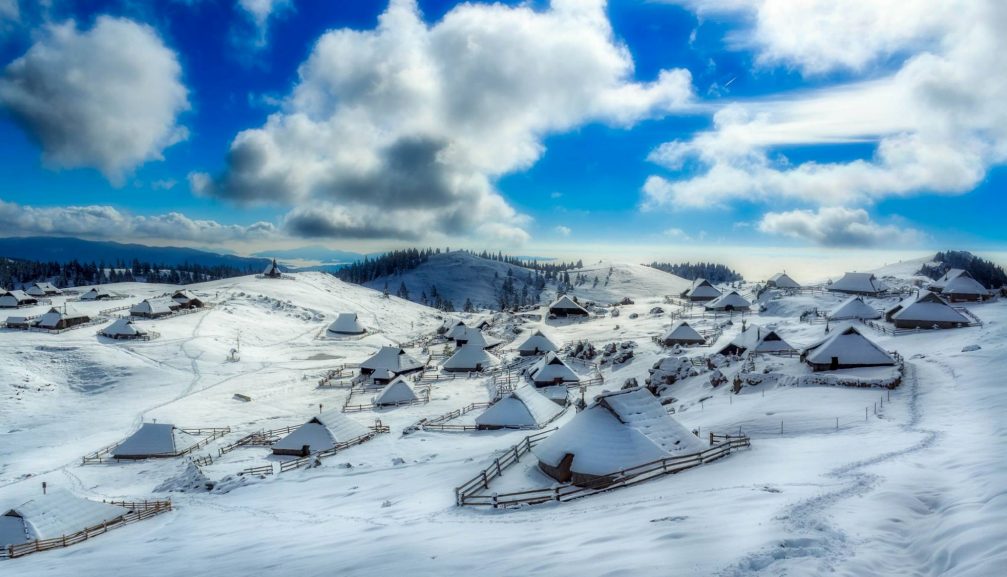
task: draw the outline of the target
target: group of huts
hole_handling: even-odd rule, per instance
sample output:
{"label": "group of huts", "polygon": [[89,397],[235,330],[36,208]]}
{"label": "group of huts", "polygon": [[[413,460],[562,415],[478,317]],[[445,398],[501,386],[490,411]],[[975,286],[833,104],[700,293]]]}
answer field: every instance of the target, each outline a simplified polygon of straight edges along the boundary
{"label": "group of huts", "polygon": [[723,292],[718,289],[709,281],[699,277],[693,281],[689,289],[682,292],[679,296],[691,303],[702,305],[707,311],[718,312],[744,312],[750,310],[752,303],[734,290]]}

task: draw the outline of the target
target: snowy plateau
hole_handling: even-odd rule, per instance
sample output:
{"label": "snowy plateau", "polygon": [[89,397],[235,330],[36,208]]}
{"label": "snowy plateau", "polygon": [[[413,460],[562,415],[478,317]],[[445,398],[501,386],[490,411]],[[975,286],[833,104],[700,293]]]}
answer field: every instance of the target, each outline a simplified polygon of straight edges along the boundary
{"label": "snowy plateau", "polygon": [[[56,333],[0,329],[0,509],[5,512],[41,496],[43,486],[95,501],[171,500],[172,510],[73,545],[0,561],[0,574],[37,577],[73,575],[365,575],[369,576],[530,575],[997,576],[1007,572],[1007,302],[965,303],[977,324],[965,328],[884,332],[856,322],[863,335],[904,359],[904,372],[895,389],[874,369],[851,369],[841,376],[864,386],[840,386],[792,356],[754,355],[716,367],[725,382],[713,386],[707,357],[736,338],[744,324],[771,328],[797,350],[824,339],[827,323],[802,320],[802,312],[833,310],[848,297],[823,291],[764,293],[752,314],[699,315],[676,298],[691,282],[641,265],[606,263],[585,267],[584,274],[608,280],[572,291],[592,312],[586,319],[550,319],[544,309],[519,313],[446,313],[319,273],[296,273],[277,279],[248,276],[185,287],[211,306],[194,313],[134,322],[154,335],[151,340],[112,340],[95,333],[129,311],[109,311],[105,322]],[[585,401],[634,379],[642,386],[656,362],[671,356],[703,359],[659,390],[663,408],[705,444],[708,432],[748,435],[752,446],[694,468],[575,500],[502,508],[457,506],[455,491],[530,435],[563,426],[579,414],[572,406],[541,430],[425,430],[416,423],[492,399],[504,373],[430,373],[429,401],[344,413],[365,428],[379,420],[390,431],[299,468],[283,471],[268,446],[243,446],[221,455],[221,448],[253,433],[299,426],[322,412],[368,402],[370,396],[345,388],[320,386],[341,365],[348,373],[384,346],[401,346],[412,357],[437,366],[451,351],[432,336],[454,317],[470,325],[487,319],[486,336],[503,342],[490,352],[503,367],[521,364],[516,346],[539,329],[569,356],[570,346],[585,340],[599,350],[633,341],[632,355],[569,364],[586,380]],[[153,422],[229,431],[184,457],[83,464],[82,458],[121,441]],[[174,286],[133,283],[103,286],[125,300],[71,303],[88,316],[177,290]],[[493,483],[498,492],[554,487],[530,453]],[[458,304],[468,295],[477,303],[493,298],[462,266],[449,266],[432,280]],[[714,344],[671,351],[654,341],[682,314]],[[912,286],[919,262],[872,271],[892,288]],[[367,334],[335,337],[325,330],[340,313],[356,313]],[[52,303],[0,314],[38,315],[72,297],[55,296]],[[900,297],[865,298],[874,309],[886,309]],[[448,422],[473,423],[478,410]],[[753,285],[740,285],[739,293],[752,298]]]}

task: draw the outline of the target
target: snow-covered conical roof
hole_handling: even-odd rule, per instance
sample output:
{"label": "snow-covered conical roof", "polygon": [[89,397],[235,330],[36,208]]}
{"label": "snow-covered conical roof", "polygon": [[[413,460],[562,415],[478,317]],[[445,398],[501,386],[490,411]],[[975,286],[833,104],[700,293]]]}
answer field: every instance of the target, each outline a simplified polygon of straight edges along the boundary
{"label": "snow-covered conical roof", "polygon": [[541,331],[537,330],[522,343],[518,347],[519,352],[526,353],[544,353],[558,350],[558,346],[552,340],[546,337]]}
{"label": "snow-covered conical roof", "polygon": [[443,363],[442,369],[450,371],[463,371],[470,370],[485,369],[496,364],[497,359],[485,350],[481,344],[465,344],[456,350],[454,354]]}
{"label": "snow-covered conical roof", "polygon": [[935,293],[924,291],[909,302],[903,301],[901,309],[891,315],[892,320],[923,322],[948,323],[956,323],[969,324],[972,320],[952,307],[942,298]]}
{"label": "snow-covered conical roof", "polygon": [[842,303],[831,312],[828,317],[831,320],[870,319],[877,319],[882,317],[882,312],[866,304],[861,296],[853,296]]}
{"label": "snow-covered conical roof", "polygon": [[540,462],[555,467],[569,454],[574,456],[570,468],[576,475],[603,476],[668,457],[698,452],[707,448],[703,442],[674,419],[650,392],[642,387],[599,395],[595,401],[552,435],[531,449]]}
{"label": "snow-covered conical roof", "polygon": [[563,411],[563,407],[549,399],[532,386],[522,385],[506,396],[497,401],[476,418],[476,425],[485,428],[541,428],[553,420]]}
{"label": "snow-covered conical roof", "polygon": [[406,353],[401,347],[388,346],[384,346],[376,353],[360,364],[362,369],[374,371],[386,370],[395,375],[406,372],[418,369],[424,365]]}
{"label": "snow-covered conical roof", "polygon": [[769,280],[770,283],[779,288],[799,288],[802,286],[784,272],[773,275]]}
{"label": "snow-covered conical roof", "polygon": [[722,292],[717,289],[708,281],[702,278],[698,278],[693,281],[692,287],[686,292],[686,297],[692,299],[696,299],[700,298],[705,299],[715,299],[722,296]]}
{"label": "snow-covered conical roof", "polygon": [[410,383],[401,377],[398,377],[383,388],[373,399],[373,404],[378,406],[385,405],[393,405],[407,403],[419,400]]}
{"label": "snow-covered conical roof", "polygon": [[715,299],[704,305],[707,310],[732,310],[746,309],[752,306],[750,302],[735,291],[733,290]]}
{"label": "snow-covered conical roof", "polygon": [[829,291],[850,293],[855,294],[876,294],[886,291],[887,287],[883,282],[876,278],[874,274],[870,273],[847,272],[839,279],[826,287]]}
{"label": "snow-covered conical roof", "polygon": [[362,334],[367,331],[360,323],[356,313],[339,313],[336,318],[329,326],[327,331],[338,334]]}
{"label": "snow-covered conical roof", "polygon": [[310,453],[330,449],[341,443],[347,442],[369,434],[369,429],[344,414],[338,409],[331,409],[316,416],[292,432],[275,443],[272,447],[274,452],[295,451],[301,450],[304,445],[308,445]]}
{"label": "snow-covered conical roof", "polygon": [[130,320],[126,318],[119,318],[100,331],[103,335],[111,337],[122,336],[141,336],[147,334],[147,331],[137,326]]}
{"label": "snow-covered conical roof", "polygon": [[662,342],[674,341],[690,343],[701,343],[705,342],[705,338],[701,335],[685,321],[677,321],[661,338]]}
{"label": "snow-covered conical roof", "polygon": [[894,365],[895,361],[887,352],[874,342],[864,336],[853,326],[834,330],[828,337],[816,344],[804,349],[807,362],[817,365],[830,365],[835,356],[838,366],[887,366]]}
{"label": "snow-covered conical roof", "polygon": [[548,352],[540,359],[529,368],[528,373],[536,384],[557,383],[555,382],[570,383],[575,383],[580,381],[580,377],[560,358],[553,352]]}

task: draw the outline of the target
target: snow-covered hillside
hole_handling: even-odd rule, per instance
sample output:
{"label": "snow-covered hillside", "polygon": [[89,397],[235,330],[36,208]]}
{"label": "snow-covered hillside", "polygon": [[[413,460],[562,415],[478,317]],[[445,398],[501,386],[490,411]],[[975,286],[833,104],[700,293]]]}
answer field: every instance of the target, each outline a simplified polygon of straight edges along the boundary
{"label": "snow-covered hillside", "polygon": [[[1007,564],[1007,539],[1006,390],[1001,381],[1007,365],[1007,301],[968,306],[984,326],[892,336],[859,325],[866,336],[907,359],[906,378],[897,390],[819,385],[797,357],[762,357],[719,367],[728,383],[714,388],[704,364],[660,392],[666,407],[690,431],[743,432],[752,437],[752,448],[687,471],[575,501],[504,510],[458,508],[453,490],[525,437],[529,431],[402,432],[418,421],[490,399],[493,378],[471,374],[432,382],[429,403],[346,414],[364,426],[379,419],[392,430],[309,467],[264,477],[234,475],[240,469],[276,462],[265,447],[243,447],[218,458],[217,448],[253,431],[297,425],[347,401],[348,390],[317,388],[319,378],[338,365],[360,363],[384,345],[408,343],[407,352],[423,360],[430,351],[412,343],[433,334],[446,316],[435,310],[313,272],[282,279],[238,278],[189,287],[214,307],[174,318],[137,323],[161,335],[149,342],[113,341],[95,336],[97,326],[50,334],[0,329],[0,509],[6,510],[40,494],[41,483],[94,499],[171,498],[175,510],[69,547],[0,562],[0,573],[41,576],[120,574],[162,576],[194,573],[220,575],[562,575],[997,575]],[[636,303],[584,320],[495,315],[493,332],[518,337],[493,353],[509,362],[523,336],[540,329],[562,347],[586,340],[601,351],[609,344],[635,343],[626,363],[597,362],[605,383],[587,386],[586,398],[634,379],[643,384],[655,362],[673,354],[650,340],[672,325],[672,314],[697,313],[664,303],[664,295],[681,292],[689,282],[648,267],[602,263],[579,271],[593,280],[574,289],[579,299],[610,303],[628,296]],[[200,473],[183,458],[82,466],[81,457],[117,441],[151,420],[189,427],[231,427],[232,433],[195,454],[215,456]],[[806,309],[828,310],[843,300],[837,295],[804,294],[770,299],[765,313],[689,319],[701,332],[723,330],[715,345],[676,353],[696,357],[716,351],[753,323],[772,328],[797,349],[823,339],[826,325],[798,320]],[[456,260],[431,261],[438,270],[404,275],[448,289],[461,276],[490,299],[491,268],[472,275]],[[552,483],[527,456],[501,478],[499,490],[551,487]],[[131,284],[108,286],[129,300],[75,304],[91,314],[173,289],[167,286]],[[327,336],[324,328],[341,312],[356,312],[369,333],[360,339]],[[164,492],[171,488],[198,485],[204,479],[217,484],[213,491]],[[876,372],[853,369],[843,377],[870,383]],[[594,365],[569,361],[584,378],[595,374]],[[735,395],[731,383],[743,374],[748,383]],[[240,335],[240,360],[227,360]],[[576,415],[570,409],[553,424],[562,426]],[[880,309],[885,299],[867,300]]]}
{"label": "snow-covered hillside", "polygon": [[461,311],[468,298],[475,308],[499,309],[499,292],[508,273],[512,274],[518,293],[528,284],[530,291],[534,288],[527,282],[532,274],[530,270],[503,262],[485,259],[460,250],[434,254],[416,268],[397,275],[383,276],[364,285],[382,292],[386,287],[390,294],[396,294],[401,284],[406,285],[410,300],[418,301],[423,293],[430,297],[435,288],[442,297],[452,302],[454,309]]}
{"label": "snow-covered hillside", "polygon": [[575,295],[582,301],[592,301],[605,305],[618,302],[627,297],[633,300],[650,297],[677,296],[691,286],[691,281],[644,265],[603,261],[582,268],[569,271],[571,278],[579,275],[585,280],[580,284],[576,284],[570,294]]}

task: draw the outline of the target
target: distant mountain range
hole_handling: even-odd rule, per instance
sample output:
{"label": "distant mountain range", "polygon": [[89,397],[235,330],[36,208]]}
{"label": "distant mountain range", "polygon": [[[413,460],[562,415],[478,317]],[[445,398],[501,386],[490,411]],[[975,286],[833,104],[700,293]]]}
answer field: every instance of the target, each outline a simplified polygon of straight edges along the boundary
{"label": "distant mountain range", "polygon": [[36,261],[65,263],[74,260],[84,263],[95,262],[113,263],[120,260],[129,263],[134,259],[144,262],[168,265],[177,265],[185,263],[207,266],[228,266],[245,269],[249,267],[264,268],[270,260],[266,258],[248,257],[221,254],[203,250],[181,247],[162,247],[102,241],[95,241],[66,237],[11,237],[0,239],[0,256],[10,258]]}
{"label": "distant mountain range", "polygon": [[255,253],[251,256],[270,258],[276,258],[280,260],[291,259],[306,261],[313,261],[322,264],[345,264],[357,261],[371,255],[349,251],[334,250],[321,246],[315,245],[291,249],[264,251]]}

